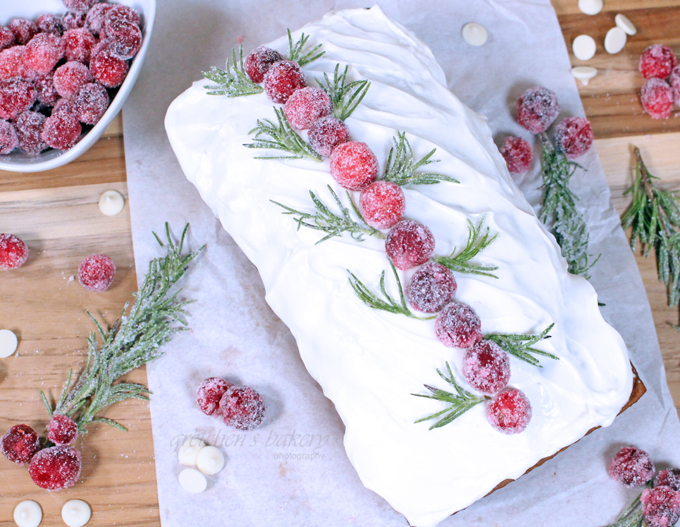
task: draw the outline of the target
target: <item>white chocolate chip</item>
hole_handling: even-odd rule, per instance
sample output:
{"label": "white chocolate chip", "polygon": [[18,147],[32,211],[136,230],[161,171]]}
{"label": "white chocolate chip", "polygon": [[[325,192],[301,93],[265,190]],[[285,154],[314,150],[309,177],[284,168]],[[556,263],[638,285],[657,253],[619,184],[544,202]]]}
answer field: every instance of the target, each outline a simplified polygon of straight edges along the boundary
{"label": "white chocolate chip", "polygon": [[603,8],[603,0],[579,0],[578,5],[579,9],[585,14],[590,15],[595,15],[599,13]]}
{"label": "white chocolate chip", "polygon": [[91,517],[91,508],[84,500],[74,499],[76,500],[71,500],[65,503],[62,509],[62,518],[65,524],[69,527],[82,527],[88,523]]}
{"label": "white chocolate chip", "polygon": [[224,456],[220,450],[213,446],[206,446],[199,451],[196,460],[197,468],[203,473],[209,475],[213,475],[221,471],[225,464]]}
{"label": "white chocolate chip", "polygon": [[595,68],[586,66],[580,66],[572,68],[571,72],[574,77],[582,82],[583,86],[588,85],[588,82],[597,75],[597,71]]}
{"label": "white chocolate chip", "polygon": [[190,466],[195,466],[197,456],[200,450],[206,446],[202,439],[191,437],[184,441],[178,452],[178,460],[181,465]]}
{"label": "white chocolate chip", "polygon": [[118,192],[114,190],[108,190],[102,194],[99,200],[99,208],[103,215],[110,216],[115,216],[123,210],[125,203],[124,197]]}
{"label": "white chocolate chip", "polygon": [[15,334],[11,331],[7,329],[2,329],[0,332],[0,358],[6,358],[11,356],[16,350],[18,346],[18,340]]}
{"label": "white chocolate chip", "polygon": [[604,45],[606,51],[611,54],[616,54],[623,50],[627,41],[627,36],[625,32],[619,27],[614,27],[609,30],[605,38]]}
{"label": "white chocolate chip", "polygon": [[202,473],[193,468],[183,469],[178,478],[180,484],[184,490],[190,493],[195,494],[203,492],[207,487],[207,479]]}
{"label": "white chocolate chip", "polygon": [[471,45],[476,47],[481,46],[486,43],[488,37],[488,33],[485,27],[477,23],[469,23],[464,25],[462,29],[462,34],[463,38],[467,44]]}
{"label": "white chocolate chip", "polygon": [[591,37],[587,35],[580,35],[575,38],[573,42],[572,47],[574,54],[579,60],[586,61],[590,59],[595,55],[596,49],[596,45],[595,40]]}
{"label": "white chocolate chip", "polygon": [[43,514],[40,506],[37,502],[30,500],[25,500],[17,505],[14,511],[14,521],[18,527],[38,527],[41,523]]}
{"label": "white chocolate chip", "polygon": [[637,30],[633,23],[626,16],[622,14],[617,14],[615,17],[615,22],[617,27],[621,28],[626,34],[631,36],[636,34]]}

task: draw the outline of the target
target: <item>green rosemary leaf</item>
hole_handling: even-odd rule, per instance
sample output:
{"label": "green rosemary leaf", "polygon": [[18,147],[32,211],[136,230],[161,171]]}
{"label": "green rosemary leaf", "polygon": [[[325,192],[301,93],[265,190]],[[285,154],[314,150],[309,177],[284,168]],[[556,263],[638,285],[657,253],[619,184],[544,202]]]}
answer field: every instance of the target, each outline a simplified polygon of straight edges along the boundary
{"label": "green rosemary leaf", "polygon": [[128,430],[125,426],[113,420],[107,418],[99,417],[94,419],[90,422],[97,423],[97,422],[107,424],[122,431],[127,432]]}
{"label": "green rosemary leaf", "polygon": [[441,378],[454,387],[456,393],[451,393],[425,384],[425,388],[431,393],[426,395],[420,394],[411,394],[415,396],[427,398],[447,403],[449,406],[445,409],[417,420],[415,423],[438,419],[429,429],[433,429],[442,427],[450,423],[477,405],[489,399],[485,396],[480,397],[476,396],[462,388],[456,381],[451,370],[449,363],[446,361],[446,368],[448,373],[448,377],[438,369],[436,370]]}
{"label": "green rosemary leaf", "polygon": [[48,414],[50,418],[53,416],[53,411],[51,406],[46,397],[45,393],[41,390],[40,393],[41,398],[46,408]]}
{"label": "green rosemary leaf", "polygon": [[485,334],[484,338],[494,342],[508,353],[534,366],[541,368],[539,361],[534,355],[538,355],[550,358],[559,361],[559,357],[547,352],[531,347],[535,344],[544,339],[550,338],[549,333],[555,325],[552,323],[543,331],[539,335],[517,334]]}
{"label": "green rosemary leaf", "polygon": [[[638,496],[622,514],[615,523],[606,527],[641,527],[645,526],[642,509],[641,499],[641,495]],[[647,488],[651,487],[648,483]]]}
{"label": "green rosemary leaf", "polygon": [[309,191],[315,209],[314,213],[303,212],[274,201],[269,200],[285,210],[282,214],[294,216],[294,219],[298,225],[298,231],[301,226],[322,231],[327,234],[315,244],[321,243],[335,236],[339,236],[344,232],[348,232],[355,241],[363,241],[365,235],[372,236],[382,239],[386,238],[383,233],[367,225],[348,192],[346,197],[350,202],[352,209],[361,221],[356,221],[351,217],[350,210],[344,206],[330,185],[327,186],[337,206],[341,211],[339,215],[331,211],[327,205],[323,203],[313,191]]}
{"label": "green rosemary leaf", "polygon": [[349,66],[345,66],[343,73],[339,73],[340,64],[337,64],[334,71],[333,80],[331,81],[327,73],[324,73],[324,80],[318,82],[319,86],[329,95],[332,103],[334,116],[339,119],[344,121],[350,116],[364,98],[368,91],[370,84],[367,80],[354,81],[347,83],[347,75],[349,70]]}
{"label": "green rosemary leaf", "polygon": [[436,151],[435,148],[418,161],[415,161],[413,151],[408,140],[405,138],[405,132],[397,132],[397,136],[393,138],[394,144],[389,153],[385,169],[384,180],[392,182],[400,186],[411,184],[413,185],[424,184],[436,184],[442,181],[446,181],[456,183],[460,182],[451,177],[436,173],[423,173],[417,172],[421,167],[440,161],[431,159]]}
{"label": "green rosemary leaf", "polygon": [[322,160],[321,156],[315,152],[289,124],[283,111],[281,108],[274,108],[277,119],[277,124],[267,119],[257,121],[257,126],[248,133],[253,135],[254,143],[244,144],[245,147],[252,148],[278,150],[284,151],[293,154],[289,156],[264,156],[254,158],[256,159],[310,159],[319,162]]}
{"label": "green rosemary leaf", "polygon": [[233,64],[228,57],[225,71],[213,66],[209,72],[203,72],[203,76],[214,83],[218,86],[207,85],[203,87],[208,90],[208,95],[215,95],[231,97],[247,96],[263,92],[263,88],[251,81],[244,69],[243,62],[243,48],[239,45],[239,59],[237,62],[236,50],[232,48],[232,56]]}
{"label": "green rosemary leaf", "polygon": [[325,51],[321,51],[322,45],[320,44],[314,47],[302,56],[302,51],[310,36],[303,33],[294,45],[290,29],[287,30],[289,42],[289,57],[291,61],[296,61],[302,67],[316,60],[326,53]]}
{"label": "green rosemary leaf", "polygon": [[456,247],[449,256],[432,258],[433,260],[455,272],[474,274],[495,278],[499,278],[490,271],[498,270],[497,266],[482,265],[470,263],[478,254],[496,240],[498,233],[491,234],[489,227],[482,235],[482,229],[484,225],[485,217],[482,217],[475,226],[468,218],[468,239],[465,248],[456,255]]}

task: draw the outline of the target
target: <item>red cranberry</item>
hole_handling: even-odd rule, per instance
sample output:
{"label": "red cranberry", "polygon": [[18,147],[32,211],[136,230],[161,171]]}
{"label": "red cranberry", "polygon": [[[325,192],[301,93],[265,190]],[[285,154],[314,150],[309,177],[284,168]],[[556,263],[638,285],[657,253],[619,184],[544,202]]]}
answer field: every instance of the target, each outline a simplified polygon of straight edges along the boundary
{"label": "red cranberry", "polygon": [[96,3],[86,15],[85,26],[93,35],[97,36],[104,31],[105,17],[107,13],[114,5],[103,3]]}
{"label": "red cranberry", "polygon": [[20,45],[26,45],[39,31],[37,25],[31,20],[17,18],[10,21],[8,27],[14,35],[16,42]]}
{"label": "red cranberry", "polygon": [[[84,27],[86,19],[86,13],[82,13],[74,11],[69,11],[63,15],[61,22],[65,32],[66,31]],[[107,5],[106,3],[101,5]]]}
{"label": "red cranberry", "polygon": [[589,121],[583,117],[570,117],[564,119],[557,124],[555,128],[555,142],[558,149],[565,153],[566,157],[570,159],[574,159],[586,153],[592,145],[593,141],[593,132]]}
{"label": "red cranberry", "polygon": [[410,220],[402,220],[391,229],[386,238],[385,246],[388,257],[397,269],[406,270],[426,262],[433,254],[435,247],[435,240],[429,228],[417,222]]}
{"label": "red cranberry", "polygon": [[417,310],[426,313],[434,313],[439,311],[452,300],[457,288],[457,284],[453,274],[447,267],[435,262],[430,262],[425,265],[416,271],[411,278],[407,288],[406,295],[410,305]]}
{"label": "red cranberry", "polygon": [[655,44],[645,49],[640,57],[639,66],[639,71],[645,79],[655,78],[666,79],[671,73],[672,69],[678,65],[678,61],[673,52],[673,50],[666,46]]}
{"label": "red cranberry", "polygon": [[516,103],[519,123],[525,128],[533,134],[537,134],[545,132],[557,117],[560,110],[560,106],[557,100],[555,93],[548,89],[543,87],[536,86],[528,89],[518,99]]}
{"label": "red cranberry", "polygon": [[46,119],[44,115],[38,112],[30,111],[25,111],[18,116],[15,122],[15,128],[17,132],[19,147],[24,153],[31,155],[37,155],[49,147],[42,139],[42,133]]}
{"label": "red cranberry", "polygon": [[118,4],[113,6],[107,10],[104,16],[104,29],[108,37],[109,35],[109,24],[119,20],[122,20],[130,22],[140,27],[141,19],[139,13],[134,9],[128,6]]}
{"label": "red cranberry", "polygon": [[32,458],[29,468],[29,474],[35,484],[44,489],[49,490],[60,490],[74,486],[80,477],[82,462],[80,452],[71,447],[63,446],[57,446],[41,450]]}
{"label": "red cranberry", "polygon": [[284,112],[289,123],[295,128],[299,130],[304,130],[308,129],[320,118],[331,114],[332,110],[332,104],[330,98],[326,92],[319,88],[309,87],[305,87],[294,92],[285,103]]}
{"label": "red cranberry", "polygon": [[[24,424],[12,426],[2,438],[1,449],[4,456],[9,460],[17,464],[22,465],[28,463],[31,459],[40,449],[39,439],[37,433],[30,427]],[[2,235],[0,235],[0,248],[2,241]]]}
{"label": "red cranberry", "polygon": [[92,34],[85,28],[77,28],[68,30],[64,34],[63,39],[65,46],[65,57],[67,61],[76,61],[88,64],[91,58],[93,50],[96,44],[96,40]]}
{"label": "red cranberry", "polygon": [[36,24],[41,32],[53,34],[57,36],[61,36],[64,29],[62,23],[62,18],[54,14],[48,13],[50,14],[44,14],[38,17]]}
{"label": "red cranberry", "polygon": [[249,387],[245,386],[231,386],[224,394],[220,402],[220,411],[224,419],[225,424],[234,428],[245,431],[254,429],[260,425],[264,419],[265,415],[265,406],[260,395],[256,391]]}
{"label": "red cranberry", "polygon": [[63,0],[64,5],[69,9],[80,12],[86,12],[96,4],[100,0]]}
{"label": "red cranberry", "polygon": [[644,451],[631,446],[621,448],[621,450],[611,459],[609,466],[609,473],[612,478],[630,488],[641,487],[654,477],[655,469],[654,465],[648,453]]}
{"label": "red cranberry", "polygon": [[70,98],[83,86],[91,82],[92,77],[88,68],[80,62],[72,61],[65,64],[56,69],[53,80],[55,88],[60,95],[65,98]]}
{"label": "red cranberry", "polygon": [[0,269],[13,269],[22,266],[27,260],[29,252],[27,245],[20,239],[14,235],[8,234],[0,233]]}
{"label": "red cranberry", "polygon": [[64,415],[54,415],[50,421],[48,428],[48,439],[57,446],[65,446],[74,442],[78,434],[78,428],[76,423],[68,417]]}
{"label": "red cranberry", "polygon": [[271,101],[278,103],[285,103],[292,94],[297,90],[306,87],[305,75],[297,62],[285,60],[281,60],[270,67],[264,77],[264,84],[265,92]]}
{"label": "red cranberry", "polygon": [[113,41],[106,41],[105,45],[97,51],[94,52],[90,61],[90,70],[94,79],[104,86],[110,88],[114,88],[120,86],[125,79],[129,68],[128,62],[117,57],[113,53],[111,46]]}
{"label": "red cranberry", "polygon": [[244,68],[247,74],[254,83],[262,83],[265,75],[272,65],[285,59],[276,51],[264,46],[260,46],[251,52],[244,60]]}
{"label": "red cranberry", "polygon": [[509,172],[513,174],[524,174],[530,169],[533,159],[533,153],[531,145],[523,138],[513,136],[509,136],[504,139],[500,152],[506,162]]}
{"label": "red cranberry", "polygon": [[666,81],[658,78],[649,78],[642,87],[641,94],[641,100],[643,108],[653,119],[665,119],[669,118],[673,107],[673,96],[671,88]]}
{"label": "red cranberry", "polygon": [[214,416],[220,415],[219,409],[221,400],[225,392],[234,385],[220,378],[212,377],[203,381],[199,386],[197,390],[197,402],[201,411],[207,415]]}
{"label": "red cranberry", "polygon": [[654,482],[654,487],[665,486],[670,487],[676,491],[680,491],[680,469],[676,468],[671,468],[669,469],[661,470],[657,475]]}
{"label": "red cranberry", "polygon": [[37,93],[32,83],[18,78],[14,78],[8,80],[0,81],[0,118],[10,120],[15,119],[17,115],[31,107],[36,99]]}
{"label": "red cranberry", "polygon": [[82,128],[76,117],[69,111],[56,111],[60,108],[56,106],[50,117],[45,122],[41,138],[48,145],[53,148],[61,150],[66,150],[77,144],[82,132]]}
{"label": "red cranberry", "polygon": [[24,57],[24,62],[27,67],[39,74],[44,75],[50,72],[64,55],[65,46],[61,38],[55,35],[45,33],[41,33],[33,38],[26,46]]}
{"label": "red cranberry", "polygon": [[108,256],[95,254],[87,257],[81,262],[78,272],[78,279],[82,286],[91,291],[96,292],[102,292],[109,288],[113,280],[116,271],[116,267],[113,261]]}
{"label": "red cranberry", "polygon": [[672,71],[669,79],[671,86],[674,103],[680,107],[680,66],[676,66]]}
{"label": "red cranberry", "polygon": [[81,123],[96,125],[105,113],[109,105],[109,95],[105,88],[99,84],[95,83],[91,83],[83,86],[76,92],[71,102],[73,112]]}
{"label": "red cranberry", "polygon": [[49,107],[53,107],[59,98],[59,95],[54,86],[53,72],[46,75],[42,75],[35,78],[34,83],[37,94],[37,100],[43,105]]}
{"label": "red cranberry", "polygon": [[363,217],[368,225],[378,229],[388,229],[392,227],[401,220],[405,210],[405,196],[403,190],[397,185],[391,182],[381,180],[373,183],[368,186],[361,191],[360,200],[360,205]]}
{"label": "red cranberry", "polygon": [[487,405],[486,409],[487,419],[492,426],[504,434],[515,434],[523,432],[527,428],[532,416],[532,408],[530,402],[524,393],[517,389],[511,388],[507,388],[500,393],[491,401]]}
{"label": "red cranberry", "polygon": [[36,75],[24,65],[23,59],[26,47],[24,46],[16,46],[0,52],[0,80],[8,80],[17,77],[27,80],[30,80]]}
{"label": "red cranberry", "polygon": [[311,147],[318,153],[323,156],[329,157],[337,146],[350,140],[350,135],[349,130],[345,123],[341,120],[329,115],[321,118],[314,123],[310,129],[308,135]]}
{"label": "red cranberry", "polygon": [[16,40],[14,34],[11,29],[5,26],[0,26],[0,51],[11,47],[16,44]]}
{"label": "red cranberry", "polygon": [[511,375],[511,369],[509,357],[497,344],[488,340],[481,340],[466,351],[463,361],[462,370],[462,375],[471,386],[481,393],[488,395],[494,395],[507,386]]}
{"label": "red cranberry", "polygon": [[17,134],[14,126],[10,123],[4,120],[0,120],[0,155],[4,155],[8,154],[18,147],[19,143]]}
{"label": "red cranberry", "polygon": [[331,176],[343,187],[349,190],[358,191],[363,189],[376,180],[378,174],[379,168],[377,159],[366,143],[351,141],[340,144],[331,153],[330,168]]}
{"label": "red cranberry", "polygon": [[447,347],[455,347],[464,349],[469,348],[482,339],[481,326],[481,321],[479,317],[473,309],[466,305],[452,302],[445,306],[438,316],[435,322],[435,333],[439,341]]}
{"label": "red cranberry", "polygon": [[647,527],[670,527],[676,524],[680,518],[680,492],[674,491],[671,487],[662,486],[652,489],[644,489],[640,498],[643,506],[643,516]]}
{"label": "red cranberry", "polygon": [[142,43],[142,32],[138,26],[123,19],[119,19],[110,23],[107,27],[107,37],[113,40],[110,47],[112,55],[122,60],[128,60],[133,58],[138,52]]}

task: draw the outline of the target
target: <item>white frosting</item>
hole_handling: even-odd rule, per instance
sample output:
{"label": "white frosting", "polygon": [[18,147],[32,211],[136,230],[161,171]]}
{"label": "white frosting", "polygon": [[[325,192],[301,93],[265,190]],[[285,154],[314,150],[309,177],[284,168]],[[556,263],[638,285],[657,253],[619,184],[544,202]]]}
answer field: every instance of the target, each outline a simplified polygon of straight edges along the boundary
{"label": "white frosting", "polygon": [[74,499],[65,503],[62,509],[62,518],[65,524],[69,527],[83,527],[91,520],[91,508],[84,500]]}
{"label": "white frosting", "polygon": [[[558,248],[511,179],[484,119],[466,107],[446,88],[445,75],[426,46],[376,8],[335,12],[302,29],[311,36],[308,46],[322,43],[327,54],[304,68],[308,78],[332,71],[337,63],[350,65],[352,79],[370,79],[370,92],[347,122],[354,140],[368,142],[383,166],[397,129],[405,132],[419,158],[436,146],[437,170],[461,181],[406,189],[406,217],[426,224],[436,237],[436,255],[446,255],[467,241],[467,219],[477,220],[483,215],[498,239],[480,255],[479,262],[498,266],[498,279],[457,274],[457,301],[471,305],[481,317],[483,332],[536,333],[554,321],[553,337],[539,346],[560,357],[560,361],[542,360],[542,370],[512,358],[511,385],[524,391],[533,405],[533,418],[524,434],[504,435],[489,426],[481,404],[449,425],[433,431],[414,421],[443,408],[440,403],[410,395],[424,392],[423,383],[449,389],[434,370],[449,360],[459,382],[462,351],[445,347],[435,339],[434,321],[420,321],[368,308],[357,299],[347,279],[347,268],[369,287],[376,289],[381,271],[389,269],[382,240],[371,238],[359,243],[345,236],[314,245],[323,234],[297,225],[269,200],[310,211],[310,189],[329,202],[328,184],[346,201],[345,193],[329,175],[329,162],[253,160],[266,152],[243,148],[257,119],[274,118],[273,105],[264,94],[233,99],[207,95],[202,79],[173,102],[167,113],[165,128],[185,173],[237,243],[257,267],[266,288],[266,301],[295,335],[304,364],[335,405],[347,428],[343,444],[364,485],[382,496],[414,526],[430,527],[487,494],[502,480],[518,477],[541,459],[580,439],[591,427],[609,425],[631,395],[632,375],[625,344],[600,315],[595,291],[585,279],[568,274]],[[288,50],[286,38],[268,45],[281,52]],[[397,295],[393,279],[388,272],[388,289]],[[400,273],[405,284],[411,273]]]}
{"label": "white frosting", "polygon": [[14,510],[13,516],[15,522],[18,527],[38,527],[42,520],[43,515],[42,510],[39,504],[32,500],[26,500],[19,503]]}

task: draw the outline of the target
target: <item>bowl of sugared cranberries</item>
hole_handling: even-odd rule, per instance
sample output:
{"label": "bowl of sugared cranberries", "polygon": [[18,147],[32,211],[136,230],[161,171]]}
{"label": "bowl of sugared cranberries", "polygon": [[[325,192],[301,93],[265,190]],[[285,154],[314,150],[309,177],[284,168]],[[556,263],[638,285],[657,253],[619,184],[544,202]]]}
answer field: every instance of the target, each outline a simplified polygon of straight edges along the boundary
{"label": "bowl of sugared cranberries", "polygon": [[36,172],[52,169],[69,163],[84,153],[95,143],[122,108],[140,72],[149,44],[155,16],[156,0],[32,0],[28,2],[0,1],[0,170],[19,172]]}

